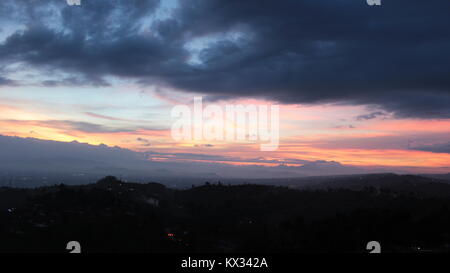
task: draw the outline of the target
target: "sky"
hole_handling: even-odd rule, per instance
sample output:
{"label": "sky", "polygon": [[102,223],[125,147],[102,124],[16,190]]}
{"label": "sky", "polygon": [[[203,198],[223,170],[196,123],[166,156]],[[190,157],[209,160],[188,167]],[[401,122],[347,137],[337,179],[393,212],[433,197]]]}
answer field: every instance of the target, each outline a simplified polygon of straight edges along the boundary
{"label": "sky", "polygon": [[[81,0],[81,6],[70,6],[63,0],[1,0],[0,5],[0,135],[64,142],[74,141],[95,145],[117,146],[146,156],[146,161],[190,166],[196,164],[205,170],[246,166],[263,170],[290,168],[297,174],[335,174],[363,172],[450,173],[450,34],[449,0],[383,1],[381,6],[370,6],[363,0],[294,0],[274,1],[200,0],[190,1],[164,0]],[[202,140],[176,141],[171,137],[172,107],[182,104],[191,105],[195,96],[201,96],[204,102],[225,107],[230,104],[280,105],[280,143],[276,151],[260,151],[258,141],[210,141]]]}

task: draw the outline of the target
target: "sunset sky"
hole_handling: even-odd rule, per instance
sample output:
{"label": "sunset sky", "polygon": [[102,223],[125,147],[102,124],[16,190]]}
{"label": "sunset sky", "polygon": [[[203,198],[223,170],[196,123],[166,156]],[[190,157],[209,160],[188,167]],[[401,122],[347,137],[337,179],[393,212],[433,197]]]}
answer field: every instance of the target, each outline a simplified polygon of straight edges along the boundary
{"label": "sunset sky", "polygon": [[[0,4],[0,134],[66,142],[77,141],[95,145],[104,144],[153,154],[147,160],[162,162],[208,162],[233,165],[288,166],[299,167],[311,164],[333,164],[361,168],[368,172],[387,171],[417,173],[450,173],[450,36],[448,32],[450,1],[384,1],[381,7],[369,7],[364,0],[342,1],[314,0],[276,1],[181,1],[82,0],[82,7],[68,6],[64,0],[20,1],[2,0]],[[204,104],[213,103],[222,106],[229,104],[280,105],[280,143],[277,151],[261,152],[257,141],[174,141],[171,136],[171,109],[178,104],[191,105],[195,96],[203,96]]]}

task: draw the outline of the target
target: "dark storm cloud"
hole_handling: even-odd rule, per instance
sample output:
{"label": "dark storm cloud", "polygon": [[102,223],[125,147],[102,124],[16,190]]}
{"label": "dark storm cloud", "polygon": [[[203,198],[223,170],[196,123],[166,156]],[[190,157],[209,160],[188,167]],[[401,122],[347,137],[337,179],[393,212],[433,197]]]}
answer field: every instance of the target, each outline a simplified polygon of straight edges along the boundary
{"label": "dark storm cloud", "polygon": [[[84,0],[82,7],[68,7],[63,0],[39,1],[39,8],[31,8],[37,3],[21,1],[16,2],[6,1],[27,25],[25,29],[10,36],[0,47],[0,62],[23,62],[41,69],[69,72],[87,79],[92,83],[105,83],[105,77],[110,75],[135,79],[144,84],[162,84],[189,91],[202,92],[217,98],[242,96],[263,97],[286,103],[309,103],[332,102],[377,105],[399,117],[450,118],[450,36],[448,32],[450,25],[450,0],[384,1],[381,7],[367,6],[366,1],[302,0],[271,1],[267,0],[209,0],[181,1],[171,18],[155,21],[148,26],[148,16],[155,13],[159,1],[99,0]],[[188,43],[198,44],[196,53],[187,47]],[[55,9],[60,11],[60,16],[55,16]],[[0,10],[4,14],[5,3]]]}
{"label": "dark storm cloud", "polygon": [[150,140],[144,138],[138,137],[136,140],[142,144],[140,145],[147,147],[151,146],[151,144]]}
{"label": "dark storm cloud", "polygon": [[83,122],[63,120],[47,120],[45,121],[41,121],[38,123],[42,126],[47,126],[52,128],[56,128],[64,130],[85,132],[88,133],[107,133],[129,131],[133,130],[121,129],[117,129],[106,127],[102,125],[87,122]]}
{"label": "dark storm cloud", "polygon": [[110,84],[104,80],[100,78],[92,79],[85,77],[67,77],[57,80],[44,80],[40,82],[40,85],[46,87],[53,87],[66,86],[71,87],[90,86],[97,86],[101,87],[110,86]]}
{"label": "dark storm cloud", "polygon": [[362,115],[357,116],[356,119],[360,121],[367,120],[369,120],[377,118],[381,116],[385,116],[387,114],[381,111],[377,111],[368,114]]}
{"label": "dark storm cloud", "polygon": [[80,121],[60,120],[0,120],[0,121],[30,126],[35,126],[51,128],[57,129],[62,131],[66,131],[70,135],[74,131],[88,133],[114,133],[129,132],[133,132],[137,130],[159,131],[166,130],[161,128],[155,127],[122,127],[116,128],[105,126],[98,124],[87,122]]}
{"label": "dark storm cloud", "polygon": [[425,151],[437,153],[450,153],[450,142],[446,143],[444,143],[438,144],[428,145],[411,148],[414,150]]}
{"label": "dark storm cloud", "polygon": [[1,75],[0,78],[0,86],[9,86],[17,84],[13,81],[7,78],[2,77]]}

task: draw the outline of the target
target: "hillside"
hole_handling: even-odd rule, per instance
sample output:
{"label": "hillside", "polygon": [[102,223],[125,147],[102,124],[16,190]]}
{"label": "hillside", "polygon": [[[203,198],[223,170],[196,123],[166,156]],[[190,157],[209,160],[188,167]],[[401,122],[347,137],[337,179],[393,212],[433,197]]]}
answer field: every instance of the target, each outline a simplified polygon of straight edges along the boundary
{"label": "hillside", "polygon": [[[184,190],[174,190],[157,183],[126,183],[113,177],[107,177],[94,184],[82,186],[69,186],[63,185],[23,190],[4,188],[0,190],[0,197],[10,196],[0,203],[0,220],[2,224],[0,232],[0,252],[65,252],[65,243],[74,240],[79,241],[86,252],[302,252],[365,252],[365,243],[375,239],[382,243],[384,251],[401,252],[427,251],[444,252],[450,251],[450,198],[442,195],[424,197],[413,193],[396,192],[392,189],[379,191],[369,187],[358,190],[339,189],[317,190],[297,190],[284,187],[264,185],[236,185],[208,184]],[[436,185],[430,184],[433,192]]]}

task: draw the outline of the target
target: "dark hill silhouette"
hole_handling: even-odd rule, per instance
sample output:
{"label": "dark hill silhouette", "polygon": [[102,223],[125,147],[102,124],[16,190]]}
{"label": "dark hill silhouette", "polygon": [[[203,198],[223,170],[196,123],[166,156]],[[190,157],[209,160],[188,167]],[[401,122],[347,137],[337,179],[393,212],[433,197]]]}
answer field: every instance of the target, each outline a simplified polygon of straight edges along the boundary
{"label": "dark hill silhouette", "polygon": [[[274,179],[261,179],[245,180],[248,183],[254,183],[268,185],[274,185],[285,186],[293,189],[312,190],[343,189],[348,189],[357,191],[364,190],[371,188],[378,190],[389,190],[393,192],[419,195],[424,197],[431,196],[440,196],[445,197],[450,196],[450,181],[440,178],[442,176],[408,175],[401,175],[390,173],[383,173],[381,174],[349,175],[335,176],[321,176],[296,178]],[[236,180],[239,181],[245,181],[243,180]]]}
{"label": "dark hill silhouette", "polygon": [[355,176],[338,177],[328,181],[323,182],[313,185],[309,185],[305,188],[316,189],[323,189],[332,188],[330,189],[342,188],[354,190],[362,190],[371,187],[380,190],[384,189],[399,193],[409,193],[424,196],[450,196],[450,185],[444,180],[415,175],[400,175],[388,173],[388,174],[357,175]]}
{"label": "dark hill silhouette", "polygon": [[[174,190],[157,183],[128,183],[113,177],[106,177],[96,183],[82,186],[61,185],[31,189],[0,188],[0,252],[64,252],[66,242],[74,240],[80,241],[85,252],[309,252],[364,252],[367,241],[377,240],[382,243],[384,251],[401,252],[427,251],[444,252],[450,251],[450,198],[446,195],[449,185],[436,183],[417,177],[387,175],[386,179],[391,182],[403,178],[392,185],[382,184],[380,190],[372,186],[384,176],[370,176],[374,181],[359,181],[365,186],[358,186],[356,190],[332,188],[325,184],[326,189],[298,190],[280,186],[246,184],[234,186],[210,183],[184,190]],[[426,196],[405,191],[396,191],[397,185],[418,187],[427,192]],[[348,184],[341,182],[335,185],[354,187],[353,181],[349,180]],[[432,194],[441,189],[441,194]]]}

